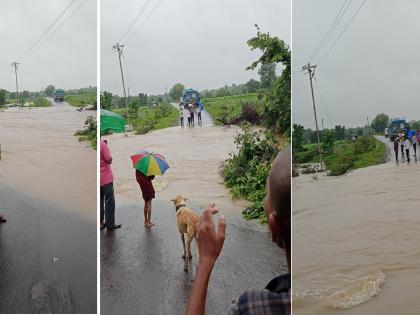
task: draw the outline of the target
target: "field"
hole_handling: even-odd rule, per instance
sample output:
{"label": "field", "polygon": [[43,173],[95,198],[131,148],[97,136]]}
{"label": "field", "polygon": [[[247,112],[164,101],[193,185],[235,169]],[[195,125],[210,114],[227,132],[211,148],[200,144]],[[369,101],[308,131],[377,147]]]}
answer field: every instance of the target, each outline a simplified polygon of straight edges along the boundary
{"label": "field", "polygon": [[202,101],[204,104],[205,108],[213,118],[216,125],[221,125],[221,119],[235,120],[237,118],[242,114],[242,105],[246,103],[250,104],[254,107],[257,112],[261,114],[262,110],[262,103],[258,99],[258,93],[251,93],[249,94],[210,98],[203,99]]}
{"label": "field", "polygon": [[[170,127],[178,125],[179,112],[172,105],[165,103],[153,107],[145,106],[141,106],[138,111],[137,118],[130,118],[129,121],[130,125],[132,125],[135,133],[138,134],[143,134],[153,130],[156,130]],[[124,107],[124,109],[113,109],[113,111],[125,117],[127,116],[127,111]]]}
{"label": "field", "polygon": [[96,93],[87,93],[85,94],[65,95],[65,101],[69,103],[71,105],[75,107],[84,107],[88,105],[93,105],[96,101]]}
{"label": "field", "polygon": [[[329,175],[334,176],[341,175],[347,172],[347,171],[370,166],[385,162],[386,145],[372,136],[364,136],[354,140],[345,140],[335,141],[331,153],[326,153],[324,147],[322,150],[326,169]],[[317,144],[308,144],[304,146],[304,151],[295,153],[293,158],[295,164],[319,162]]]}

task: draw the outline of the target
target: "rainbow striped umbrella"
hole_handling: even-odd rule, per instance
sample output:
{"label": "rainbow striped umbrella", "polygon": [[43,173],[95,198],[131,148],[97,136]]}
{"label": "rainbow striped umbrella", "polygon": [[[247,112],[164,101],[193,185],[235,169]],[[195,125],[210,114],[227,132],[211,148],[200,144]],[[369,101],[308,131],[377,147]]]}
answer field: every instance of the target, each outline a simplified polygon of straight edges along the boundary
{"label": "rainbow striped umbrella", "polygon": [[139,150],[131,156],[132,163],[134,168],[142,173],[147,176],[157,175],[161,175],[165,173],[169,166],[165,159],[162,155],[151,152],[144,150]]}

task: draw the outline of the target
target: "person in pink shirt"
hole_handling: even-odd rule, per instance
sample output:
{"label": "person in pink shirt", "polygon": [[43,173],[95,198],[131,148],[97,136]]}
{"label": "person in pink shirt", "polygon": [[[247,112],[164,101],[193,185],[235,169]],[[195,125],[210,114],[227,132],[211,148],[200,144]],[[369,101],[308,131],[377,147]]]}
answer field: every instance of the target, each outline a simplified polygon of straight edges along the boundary
{"label": "person in pink shirt", "polygon": [[112,158],[106,141],[101,140],[100,147],[100,195],[101,199],[100,210],[100,219],[101,229],[105,228],[106,226],[107,230],[112,230],[120,228],[121,224],[115,225],[115,200],[113,183],[114,179],[111,166]]}

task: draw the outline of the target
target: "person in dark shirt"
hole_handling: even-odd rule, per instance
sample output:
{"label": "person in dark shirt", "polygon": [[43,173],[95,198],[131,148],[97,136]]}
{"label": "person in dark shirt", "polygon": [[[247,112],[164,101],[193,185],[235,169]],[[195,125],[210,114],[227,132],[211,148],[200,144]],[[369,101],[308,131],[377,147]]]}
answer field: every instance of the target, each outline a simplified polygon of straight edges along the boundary
{"label": "person in dark shirt", "polygon": [[155,198],[155,192],[152,181],[155,177],[156,176],[148,176],[144,175],[141,171],[136,170],[136,179],[140,187],[144,201],[144,226],[149,228],[150,227],[154,226],[155,224],[151,222],[152,203],[152,199]]}

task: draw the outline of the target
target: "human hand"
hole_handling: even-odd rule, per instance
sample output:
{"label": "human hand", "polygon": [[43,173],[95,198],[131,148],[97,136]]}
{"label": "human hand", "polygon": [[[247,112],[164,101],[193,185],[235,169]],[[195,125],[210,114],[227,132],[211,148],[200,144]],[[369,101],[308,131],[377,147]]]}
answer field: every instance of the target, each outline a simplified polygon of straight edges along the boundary
{"label": "human hand", "polygon": [[215,207],[215,203],[210,204],[201,216],[199,221],[197,224],[197,233],[196,238],[198,247],[199,255],[199,264],[208,264],[209,266],[213,266],[221,252],[224,243],[225,237],[226,225],[224,216],[221,214],[219,219],[217,232],[215,226],[213,219],[213,215],[220,211]]}

